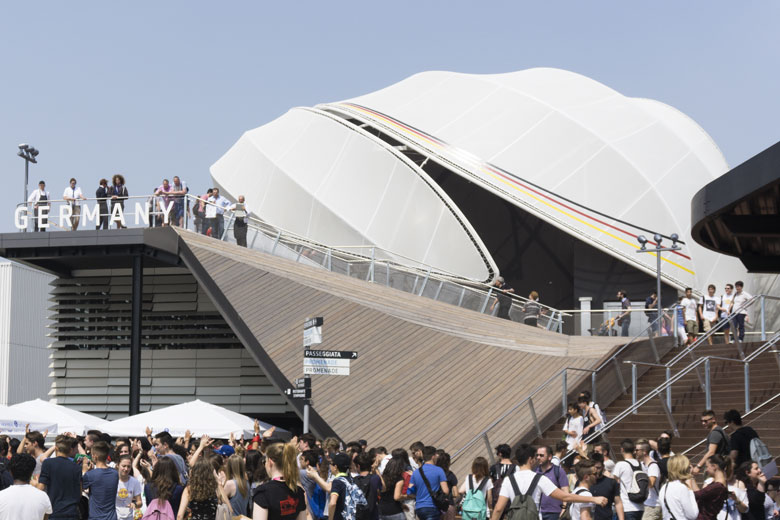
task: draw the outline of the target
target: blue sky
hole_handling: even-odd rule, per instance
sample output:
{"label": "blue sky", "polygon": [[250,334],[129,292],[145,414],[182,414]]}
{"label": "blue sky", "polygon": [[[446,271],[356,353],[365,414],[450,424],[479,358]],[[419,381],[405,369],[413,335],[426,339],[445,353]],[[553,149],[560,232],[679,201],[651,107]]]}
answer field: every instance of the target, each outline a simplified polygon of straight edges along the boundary
{"label": "blue sky", "polygon": [[262,125],[295,106],[339,100],[376,90],[417,72],[434,69],[474,73],[508,72],[537,66],[559,67],[587,75],[629,96],[653,98],[672,105],[695,119],[717,142],[732,167],[780,140],[780,31],[780,2],[581,2],[350,1],[272,2],[141,1],[133,2],[25,2],[5,6],[0,22],[0,173],[6,192],[0,211],[0,231],[11,231],[13,208],[23,193],[23,161],[15,156],[17,143],[27,142],[40,149],[39,164],[31,166],[31,190],[41,177],[58,197],[73,175],[91,196],[99,178],[118,172],[125,174],[131,194],[147,193],[164,177],[182,176],[196,192],[210,185],[208,169],[245,130]]}

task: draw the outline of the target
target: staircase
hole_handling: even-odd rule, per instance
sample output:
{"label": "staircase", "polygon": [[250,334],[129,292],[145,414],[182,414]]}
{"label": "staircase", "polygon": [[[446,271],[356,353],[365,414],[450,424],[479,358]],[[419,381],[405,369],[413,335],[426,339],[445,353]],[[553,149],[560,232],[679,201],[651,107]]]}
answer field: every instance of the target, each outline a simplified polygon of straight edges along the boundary
{"label": "staircase", "polygon": [[[773,454],[780,455],[780,400],[780,365],[772,359],[779,355],[767,351],[750,364],[750,401],[751,409],[770,399],[775,398],[755,413],[756,429]],[[702,388],[705,376],[703,368],[689,374],[671,387],[671,411],[679,436],[674,437],[672,447],[673,451],[680,453],[702,440],[706,433],[700,423],[701,412],[705,409],[705,393]],[[745,405],[744,364],[714,359],[710,363],[711,391],[711,405],[721,423],[722,413],[729,409],[737,409],[744,415]],[[659,399],[655,399],[638,410],[636,414],[625,419],[613,427],[607,435],[614,451],[623,439],[656,438],[662,431],[673,429]],[[667,378],[665,368],[653,366],[637,380],[637,395],[639,399],[663,383]],[[694,351],[695,358],[714,356],[731,359],[740,359],[736,345],[721,344],[702,346]],[[600,403],[609,420],[632,405],[632,397],[630,391],[626,394],[619,395],[611,404]],[[561,438],[564,419],[560,420],[541,437],[536,439],[537,444],[553,445]],[[672,374],[676,374],[689,364],[692,358],[680,360],[672,369]],[[746,356],[764,343],[748,343],[743,346]],[[665,364],[680,352],[675,349],[662,357],[661,364]],[[750,415],[744,423],[749,424]]]}

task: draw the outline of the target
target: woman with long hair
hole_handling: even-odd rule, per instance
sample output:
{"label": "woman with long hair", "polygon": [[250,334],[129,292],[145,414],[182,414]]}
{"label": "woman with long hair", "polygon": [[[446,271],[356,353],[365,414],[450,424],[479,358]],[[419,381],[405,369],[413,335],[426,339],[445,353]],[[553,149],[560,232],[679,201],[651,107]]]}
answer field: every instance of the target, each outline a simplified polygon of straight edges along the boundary
{"label": "woman with long hair", "polygon": [[711,456],[707,459],[705,469],[707,474],[710,478],[705,482],[706,486],[700,490],[694,492],[699,510],[698,520],[715,520],[718,515],[722,510],[725,503],[729,495],[727,479],[727,471],[731,466],[731,461],[730,457],[725,459],[716,454]]}
{"label": "woman with long hair", "polygon": [[229,501],[225,495],[211,463],[205,460],[201,459],[191,468],[189,481],[183,493],[180,506],[178,509],[177,520],[183,520],[189,516],[189,520],[213,520],[216,516],[219,503],[229,504]]}
{"label": "woman with long hair", "polygon": [[224,489],[233,511],[233,516],[246,515],[248,511],[248,502],[250,497],[249,490],[249,486],[247,480],[245,463],[243,457],[237,454],[233,454],[227,460],[225,466],[226,481]]}
{"label": "woman with long hair", "polygon": [[767,479],[762,470],[756,462],[748,461],[740,465],[737,471],[737,478],[745,484],[748,502],[748,509],[747,513],[743,515],[743,520],[765,520],[765,515],[764,506],[766,495],[766,485]]}
{"label": "woman with long hair", "polygon": [[404,493],[404,475],[408,466],[408,457],[403,449],[399,451],[404,452],[396,457],[396,450],[394,450],[393,455],[388,462],[382,475],[383,484],[378,503],[379,513],[380,520],[405,520],[405,516],[402,501],[409,498]]}
{"label": "woman with long hair", "polygon": [[179,472],[172,458],[165,457],[161,457],[157,461],[153,468],[151,475],[144,487],[144,497],[148,505],[155,497],[160,502],[165,501],[169,502],[173,511],[177,511],[179,507],[184,489],[180,482]]}
{"label": "woman with long hair", "polygon": [[461,494],[466,495],[469,490],[481,490],[486,498],[485,506],[487,518],[487,505],[492,503],[492,494],[493,484],[489,474],[489,465],[487,460],[483,457],[476,457],[472,463],[471,472],[461,486],[460,490]]}
{"label": "woman with long hair", "polygon": [[265,466],[270,479],[258,487],[254,496],[253,520],[305,520],[307,515],[305,492],[299,484],[299,470],[297,460],[297,447],[292,444],[275,443],[267,448]]}
{"label": "woman with long hair", "polygon": [[683,455],[677,455],[670,458],[667,465],[668,477],[667,481],[659,492],[659,502],[662,508],[663,520],[696,520],[699,514],[698,508],[692,487],[695,486],[691,472],[689,459]]}
{"label": "woman with long hair", "polygon": [[747,513],[748,509],[748,501],[745,484],[737,479],[735,465],[729,456],[726,460],[728,464],[725,470],[725,474],[729,495],[717,517],[717,520],[741,520],[743,514]]}
{"label": "woman with long hair", "polygon": [[449,489],[449,499],[450,505],[447,511],[441,514],[441,520],[455,520],[457,509],[455,506],[459,498],[459,494],[457,486],[458,480],[455,474],[450,469],[450,464],[451,460],[450,455],[442,450],[436,450],[439,452],[436,461],[436,465],[441,468],[446,476]]}

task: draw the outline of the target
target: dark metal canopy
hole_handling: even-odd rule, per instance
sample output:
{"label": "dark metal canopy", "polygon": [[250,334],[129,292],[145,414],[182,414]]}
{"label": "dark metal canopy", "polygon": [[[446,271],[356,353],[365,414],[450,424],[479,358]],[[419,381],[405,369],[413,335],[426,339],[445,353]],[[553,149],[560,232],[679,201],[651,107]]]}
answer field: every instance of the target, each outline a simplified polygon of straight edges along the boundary
{"label": "dark metal canopy", "polygon": [[708,249],[739,258],[751,273],[780,273],[780,141],[705,186],[693,198],[691,208],[692,236],[695,241]]}

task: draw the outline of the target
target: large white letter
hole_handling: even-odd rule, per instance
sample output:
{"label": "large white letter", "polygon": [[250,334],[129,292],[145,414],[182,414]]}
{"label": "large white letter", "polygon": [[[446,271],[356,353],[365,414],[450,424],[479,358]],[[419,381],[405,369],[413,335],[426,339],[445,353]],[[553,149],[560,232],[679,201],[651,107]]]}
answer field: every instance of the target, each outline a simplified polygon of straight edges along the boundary
{"label": "large white letter", "polygon": [[135,223],[138,227],[142,220],[146,226],[149,226],[149,211],[150,207],[149,202],[145,202],[142,206],[140,202],[135,202]]}
{"label": "large white letter", "polygon": [[169,223],[169,218],[170,212],[172,209],[174,205],[174,201],[172,199],[168,204],[166,208],[162,208],[164,209],[164,223],[167,224]]}
{"label": "large white letter", "polygon": [[63,228],[71,228],[72,226],[71,218],[73,213],[70,204],[66,204],[59,207],[59,226]]}
{"label": "large white letter", "polygon": [[38,209],[38,229],[45,229],[49,228],[49,222],[48,218],[50,209],[50,206],[40,206]]}
{"label": "large white letter", "polygon": [[15,211],[14,220],[15,227],[20,230],[26,229],[28,226],[28,211],[27,207],[23,206],[18,206]]}
{"label": "large white letter", "polygon": [[84,219],[85,224],[89,222],[90,220],[94,220],[97,226],[99,223],[99,205],[96,204],[93,208],[94,211],[91,213],[89,212],[89,208],[86,204],[82,204],[82,212]]}
{"label": "large white letter", "polygon": [[122,208],[122,206],[118,204],[114,204],[112,208],[111,218],[109,224],[112,224],[116,222],[120,223],[122,227],[126,226],[125,219]]}

